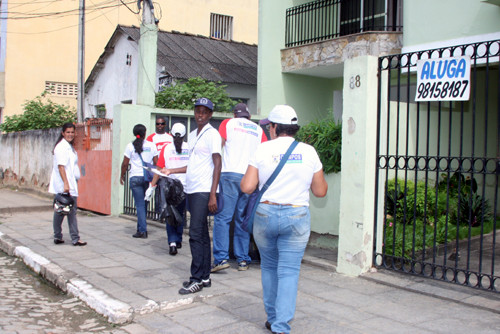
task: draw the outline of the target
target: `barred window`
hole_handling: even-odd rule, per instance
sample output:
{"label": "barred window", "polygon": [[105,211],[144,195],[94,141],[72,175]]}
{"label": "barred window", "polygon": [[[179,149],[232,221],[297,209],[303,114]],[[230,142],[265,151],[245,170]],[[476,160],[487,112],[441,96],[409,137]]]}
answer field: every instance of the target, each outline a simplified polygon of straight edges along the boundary
{"label": "barred window", "polygon": [[231,16],[223,15],[219,14],[211,13],[210,20],[210,37],[225,40],[232,40],[233,36],[233,17]]}
{"label": "barred window", "polygon": [[72,96],[76,97],[78,92],[78,88],[77,84],[73,83],[54,82],[50,81],[46,81],[45,84],[45,91],[52,95],[61,96]]}
{"label": "barred window", "polygon": [[105,104],[98,104],[100,105],[95,105],[96,117],[97,118],[105,118],[106,116],[106,108]]}

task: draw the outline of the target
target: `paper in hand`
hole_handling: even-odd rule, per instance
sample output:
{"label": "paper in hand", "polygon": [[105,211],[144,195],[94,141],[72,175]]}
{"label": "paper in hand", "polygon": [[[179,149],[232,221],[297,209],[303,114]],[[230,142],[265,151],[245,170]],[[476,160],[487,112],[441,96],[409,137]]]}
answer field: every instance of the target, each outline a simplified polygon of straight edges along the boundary
{"label": "paper in hand", "polygon": [[152,168],[145,166],[142,167],[147,170],[148,170],[148,171],[156,174],[163,177],[168,177],[168,175],[161,173],[160,170],[156,169],[157,168]]}

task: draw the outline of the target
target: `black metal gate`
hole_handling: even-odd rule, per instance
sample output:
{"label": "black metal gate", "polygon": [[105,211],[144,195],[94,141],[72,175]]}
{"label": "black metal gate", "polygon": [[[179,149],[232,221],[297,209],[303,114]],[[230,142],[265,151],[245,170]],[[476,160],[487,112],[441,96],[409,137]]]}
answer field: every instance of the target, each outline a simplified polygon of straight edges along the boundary
{"label": "black metal gate", "polygon": [[[375,237],[374,262],[376,266],[476,288],[500,292],[500,246],[495,241],[500,236],[499,199],[500,148],[500,40],[470,44],[389,56],[379,58],[378,124],[375,202]],[[447,101],[415,102],[415,96],[423,92],[423,86],[417,86],[417,61],[421,59],[463,57],[470,56],[470,97],[468,101]]]}

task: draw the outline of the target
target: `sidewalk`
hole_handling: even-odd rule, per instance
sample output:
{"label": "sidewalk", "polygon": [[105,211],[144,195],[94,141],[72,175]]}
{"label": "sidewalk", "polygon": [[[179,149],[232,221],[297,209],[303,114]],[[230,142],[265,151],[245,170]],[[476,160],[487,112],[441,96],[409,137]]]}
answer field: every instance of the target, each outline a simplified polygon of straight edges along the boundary
{"label": "sidewalk", "polygon": [[[270,333],[264,328],[265,316],[261,293],[260,270],[257,264],[245,272],[238,272],[236,263],[231,263],[232,268],[212,275],[212,287],[203,289],[200,293],[184,296],[178,294],[181,283],[189,278],[190,256],[188,237],[184,235],[183,246],[176,256],[169,256],[164,225],[149,222],[148,239],[135,239],[131,237],[135,230],[135,221],[121,217],[101,216],[82,211],[77,215],[81,238],[89,244],[85,247],[72,247],[68,236],[67,223],[62,223],[66,244],[55,245],[52,240],[52,203],[50,199],[37,197],[0,187],[0,249],[9,254],[22,258],[26,264],[65,291],[78,297],[112,322],[117,323],[121,332],[140,333]],[[357,277],[348,277],[335,272],[336,253],[317,249],[308,249],[302,266],[296,314],[292,324],[292,333],[450,333],[500,333],[500,294],[493,293],[387,271],[376,271]]]}

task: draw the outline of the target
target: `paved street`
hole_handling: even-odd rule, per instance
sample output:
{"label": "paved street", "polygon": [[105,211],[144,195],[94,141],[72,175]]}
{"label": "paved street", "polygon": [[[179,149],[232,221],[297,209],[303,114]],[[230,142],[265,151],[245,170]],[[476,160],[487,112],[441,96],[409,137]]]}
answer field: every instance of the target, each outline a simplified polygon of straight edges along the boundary
{"label": "paved street", "polygon": [[77,298],[63,294],[60,290],[48,284],[25,265],[22,261],[15,257],[11,257],[2,252],[0,252],[0,307],[0,333],[81,333],[88,332],[111,333],[117,334],[125,332],[115,328],[103,318]]}
{"label": "paved street", "polygon": [[[69,298],[76,297],[112,322],[121,324],[115,330],[131,334],[148,333],[270,333],[263,327],[266,319],[261,297],[260,269],[255,264],[246,272],[237,271],[235,262],[229,270],[212,275],[212,286],[194,295],[181,296],[177,293],[181,283],[189,277],[190,254],[187,241],[176,257],[169,256],[164,227],[157,224],[149,224],[149,239],[134,239],[130,237],[135,231],[135,222],[121,217],[101,216],[80,212],[78,217],[82,240],[90,243],[85,247],[74,247],[68,242],[62,245],[54,245],[52,241],[52,214],[49,201],[28,197],[0,188],[0,249],[19,258],[68,294]],[[385,271],[376,271],[357,277],[348,277],[335,272],[335,258],[328,252],[308,250],[301,272],[296,316],[292,323],[292,333],[500,333],[500,298],[498,294]],[[24,203],[24,210],[12,210],[14,203]],[[47,209],[29,209],[46,203]],[[67,224],[63,223],[63,232],[67,239]],[[51,325],[46,325],[41,333],[47,332]]]}

